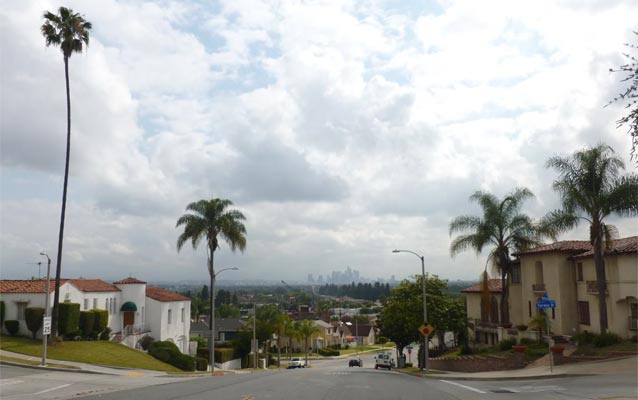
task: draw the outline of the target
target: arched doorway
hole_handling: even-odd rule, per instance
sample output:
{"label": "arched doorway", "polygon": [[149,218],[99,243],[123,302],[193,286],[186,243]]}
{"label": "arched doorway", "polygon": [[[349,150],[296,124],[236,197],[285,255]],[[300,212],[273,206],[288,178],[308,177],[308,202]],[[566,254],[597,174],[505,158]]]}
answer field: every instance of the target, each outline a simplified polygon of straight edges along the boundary
{"label": "arched doorway", "polygon": [[135,324],[135,314],[137,310],[137,307],[134,302],[129,302],[124,303],[121,307],[120,311],[122,312],[123,322],[123,330],[126,331],[128,326],[130,330]]}

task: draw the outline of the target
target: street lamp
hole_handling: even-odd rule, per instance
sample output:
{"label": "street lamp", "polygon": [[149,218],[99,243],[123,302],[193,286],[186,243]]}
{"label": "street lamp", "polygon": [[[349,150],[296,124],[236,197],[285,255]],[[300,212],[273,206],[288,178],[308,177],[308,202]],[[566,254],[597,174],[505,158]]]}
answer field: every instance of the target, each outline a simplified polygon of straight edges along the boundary
{"label": "street lamp", "polygon": [[48,320],[50,330],[50,319],[49,315],[50,307],[50,272],[51,260],[46,252],[43,251],[39,254],[47,258],[47,273],[45,295],[45,314],[43,320],[43,328],[42,337],[43,341],[42,354],[42,358],[41,365],[46,367],[47,349],[47,338],[48,334],[45,334],[46,329],[45,326]]}
{"label": "street lamp", "polygon": [[[424,263],[424,256],[412,251],[408,250],[400,250],[396,249],[391,252],[396,253],[400,253],[402,252],[414,254],[416,256],[421,260],[422,272],[422,291],[423,313],[423,317],[424,323],[427,323],[427,316],[426,293],[426,279]],[[428,339],[429,338],[425,337],[424,342],[424,351],[425,359],[423,365],[425,367],[426,373],[429,371],[428,366],[428,358],[429,354],[428,343]]]}
{"label": "street lamp", "polygon": [[210,343],[209,356],[209,368],[211,372],[214,372],[214,358],[215,336],[215,284],[217,276],[221,273],[227,270],[238,270],[238,267],[231,267],[222,269],[217,272],[213,272],[212,276],[211,285],[212,308],[211,317],[211,329],[210,338],[209,345]]}

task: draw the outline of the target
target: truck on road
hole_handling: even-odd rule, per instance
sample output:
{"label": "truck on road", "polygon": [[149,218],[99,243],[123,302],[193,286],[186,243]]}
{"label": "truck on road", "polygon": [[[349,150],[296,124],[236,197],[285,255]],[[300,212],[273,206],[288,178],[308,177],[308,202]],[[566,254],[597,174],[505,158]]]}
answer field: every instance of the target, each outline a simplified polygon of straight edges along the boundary
{"label": "truck on road", "polygon": [[375,355],[375,369],[384,368],[391,370],[394,366],[394,361],[390,352],[382,352]]}

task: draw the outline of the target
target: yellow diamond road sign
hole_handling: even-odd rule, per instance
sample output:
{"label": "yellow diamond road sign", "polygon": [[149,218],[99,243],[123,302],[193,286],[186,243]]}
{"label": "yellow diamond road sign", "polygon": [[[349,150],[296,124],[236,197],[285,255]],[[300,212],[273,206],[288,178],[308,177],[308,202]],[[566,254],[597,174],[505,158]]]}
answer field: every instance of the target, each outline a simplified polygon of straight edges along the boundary
{"label": "yellow diamond road sign", "polygon": [[418,330],[420,331],[420,333],[427,337],[431,334],[434,329],[432,326],[426,323],[424,323],[424,324],[420,326]]}

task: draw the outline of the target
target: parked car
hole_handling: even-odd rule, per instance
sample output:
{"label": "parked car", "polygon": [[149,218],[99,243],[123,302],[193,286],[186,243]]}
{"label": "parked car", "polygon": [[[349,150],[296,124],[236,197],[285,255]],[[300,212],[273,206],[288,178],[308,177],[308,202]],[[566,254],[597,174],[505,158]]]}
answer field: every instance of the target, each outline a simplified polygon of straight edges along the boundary
{"label": "parked car", "polygon": [[356,358],[354,359],[350,359],[349,362],[349,367],[362,367],[362,361],[360,358]]}
{"label": "parked car", "polygon": [[288,365],[287,369],[298,368],[305,368],[306,366],[306,362],[304,358],[292,358]]}

